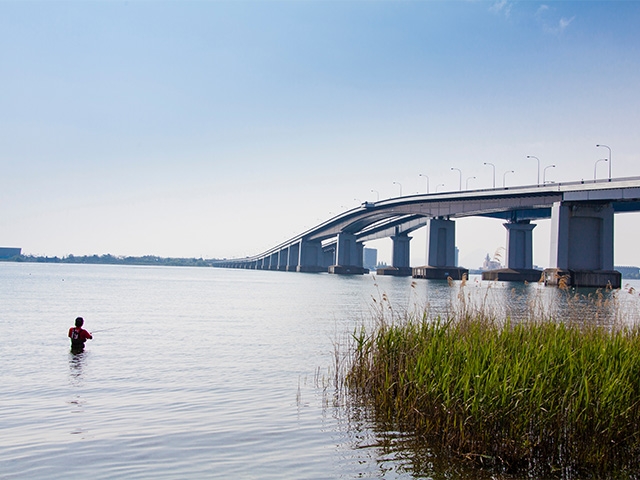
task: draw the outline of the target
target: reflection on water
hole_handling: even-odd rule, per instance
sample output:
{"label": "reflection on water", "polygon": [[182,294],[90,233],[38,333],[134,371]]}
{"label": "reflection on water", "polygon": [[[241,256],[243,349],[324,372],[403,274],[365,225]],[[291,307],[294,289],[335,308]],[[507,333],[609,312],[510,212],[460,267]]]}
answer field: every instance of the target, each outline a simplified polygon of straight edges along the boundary
{"label": "reflection on water", "polygon": [[83,376],[83,371],[85,367],[85,363],[87,362],[88,352],[82,351],[84,352],[77,353],[69,352],[69,377],[72,385],[77,387],[81,385],[82,380]]}
{"label": "reflection on water", "polygon": [[84,382],[84,373],[90,352],[83,351],[79,353],[69,352],[69,383],[73,389],[68,393],[72,394],[71,399],[66,402],[71,407],[70,412],[72,414],[69,418],[69,424],[71,428],[70,435],[81,435],[86,434],[86,430],[83,426],[83,416],[86,412],[85,408],[86,402],[81,393],[81,388]]}
{"label": "reflection on water", "polygon": [[439,442],[434,442],[406,431],[401,431],[394,426],[371,416],[371,410],[353,401],[341,408],[340,412],[346,417],[342,420],[350,439],[349,443],[352,450],[358,452],[367,452],[369,458],[376,464],[377,478],[406,478],[472,480],[524,480],[520,477],[477,467],[477,463],[470,459],[461,458],[453,452],[434,446]]}

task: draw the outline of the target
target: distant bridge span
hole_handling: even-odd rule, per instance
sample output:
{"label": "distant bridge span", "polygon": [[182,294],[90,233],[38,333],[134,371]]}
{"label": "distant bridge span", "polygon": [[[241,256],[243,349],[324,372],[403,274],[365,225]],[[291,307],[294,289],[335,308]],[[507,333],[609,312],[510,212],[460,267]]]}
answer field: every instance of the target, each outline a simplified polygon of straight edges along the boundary
{"label": "distant bridge span", "polygon": [[428,256],[427,267],[446,272],[454,268],[455,236],[455,218],[480,216],[504,219],[507,230],[507,267],[511,269],[532,270],[532,231],[535,226],[534,220],[552,218],[551,267],[559,271],[613,271],[613,218],[615,213],[640,211],[640,177],[594,181],[587,181],[403,196],[375,202],[367,202],[332,218],[256,256],[222,261],[217,266],[226,267],[281,270],[305,272],[364,273],[362,262],[364,242],[387,237],[393,240],[393,269],[406,274],[411,272],[409,261],[409,233],[424,226],[428,228]]}

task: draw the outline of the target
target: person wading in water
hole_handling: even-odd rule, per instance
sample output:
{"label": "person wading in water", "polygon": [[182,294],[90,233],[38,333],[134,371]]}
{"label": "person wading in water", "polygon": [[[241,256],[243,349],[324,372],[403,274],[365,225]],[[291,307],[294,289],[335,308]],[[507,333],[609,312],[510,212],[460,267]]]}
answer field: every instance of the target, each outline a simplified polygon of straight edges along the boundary
{"label": "person wading in water", "polygon": [[75,354],[80,353],[84,351],[84,345],[87,339],[93,339],[92,334],[82,328],[84,321],[82,317],[77,317],[75,321],[75,327],[72,327],[69,329],[68,336],[71,340],[71,352]]}

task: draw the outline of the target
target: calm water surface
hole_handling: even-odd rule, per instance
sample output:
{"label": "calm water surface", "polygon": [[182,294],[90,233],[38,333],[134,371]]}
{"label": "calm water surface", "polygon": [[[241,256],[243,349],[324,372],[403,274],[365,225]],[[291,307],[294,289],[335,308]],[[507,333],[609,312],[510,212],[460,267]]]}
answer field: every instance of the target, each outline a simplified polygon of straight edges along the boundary
{"label": "calm water surface", "polygon": [[[378,431],[364,420],[358,422],[334,401],[330,381],[334,367],[334,345],[371,317],[372,298],[387,294],[399,310],[416,303],[445,311],[458,290],[442,282],[416,281],[412,288],[412,279],[368,276],[346,277],[314,274],[195,268],[0,263],[0,478],[155,478],[329,479],[344,478],[430,478],[411,473],[411,458],[388,446],[401,437]],[[82,355],[70,355],[67,331],[76,316],[84,316],[86,329],[95,334]],[[518,288],[525,297],[538,296],[553,302],[557,291],[532,285]],[[431,478],[447,478],[464,467],[441,466],[434,459]],[[493,284],[492,301],[513,289],[507,284]],[[487,286],[471,281],[469,287],[487,295]]]}

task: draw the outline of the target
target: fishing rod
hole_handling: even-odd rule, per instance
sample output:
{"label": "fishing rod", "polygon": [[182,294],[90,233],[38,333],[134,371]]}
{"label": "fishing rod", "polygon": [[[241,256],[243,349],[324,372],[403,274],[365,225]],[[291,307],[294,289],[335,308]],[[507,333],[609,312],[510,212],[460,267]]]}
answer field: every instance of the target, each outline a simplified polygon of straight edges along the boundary
{"label": "fishing rod", "polygon": [[110,328],[94,330],[90,333],[100,333],[108,331],[114,330],[119,327],[112,327]]}

